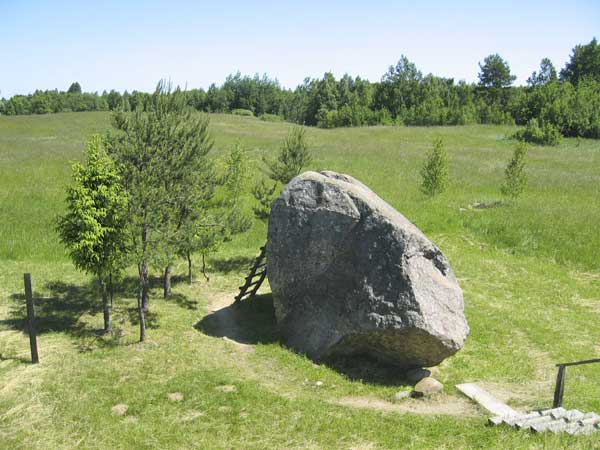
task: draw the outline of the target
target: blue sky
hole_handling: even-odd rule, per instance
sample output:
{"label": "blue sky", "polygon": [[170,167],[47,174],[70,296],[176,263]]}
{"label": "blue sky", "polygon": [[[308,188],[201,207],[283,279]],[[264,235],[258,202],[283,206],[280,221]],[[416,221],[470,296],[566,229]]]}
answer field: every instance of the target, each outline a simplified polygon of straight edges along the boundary
{"label": "blue sky", "polygon": [[85,91],[120,90],[152,90],[159,78],[169,78],[176,84],[207,88],[211,82],[221,83],[228,74],[240,71],[245,74],[266,73],[278,79],[284,87],[296,87],[306,76],[319,77],[328,70],[338,76],[348,73],[376,81],[403,53],[424,72],[472,81],[476,80],[479,62],[488,54],[497,52],[508,61],[521,85],[544,57],[550,57],[558,68],[562,67],[576,44],[589,42],[594,36],[600,38],[600,1],[491,1],[416,2],[372,0],[279,2],[257,1],[153,1],[34,1],[0,0],[0,97],[32,92],[37,88],[66,90],[72,81],[79,81]]}

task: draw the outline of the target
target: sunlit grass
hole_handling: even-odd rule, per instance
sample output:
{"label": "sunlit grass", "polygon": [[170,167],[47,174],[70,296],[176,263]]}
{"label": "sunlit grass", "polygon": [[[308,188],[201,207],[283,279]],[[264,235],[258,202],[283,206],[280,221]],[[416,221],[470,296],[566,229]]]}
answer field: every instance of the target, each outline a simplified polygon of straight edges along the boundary
{"label": "sunlit grass", "polygon": [[[0,119],[0,449],[237,448],[385,448],[595,448],[598,438],[543,435],[486,427],[484,414],[466,417],[405,414],[339,406],[335,402],[350,396],[390,401],[394,393],[408,388],[398,383],[379,383],[378,373],[362,367],[363,381],[289,351],[279,342],[266,296],[240,310],[239,324],[253,351],[248,352],[204,328],[211,299],[234,296],[246,265],[266,238],[265,224],[258,221],[250,232],[237,237],[209,260],[211,281],[207,284],[198,273],[192,287],[176,278],[173,301],[162,301],[158,284],[153,289],[147,343],[138,345],[134,289],[119,291],[113,312],[114,335],[99,337],[102,320],[94,283],[70,265],[53,231],[53,220],[62,209],[63,187],[68,181],[71,160],[79,158],[87,134],[107,128],[110,116],[100,112]],[[504,166],[515,144],[504,137],[513,131],[511,127],[475,126],[450,128],[404,128],[382,127],[308,131],[315,154],[313,168],[338,170],[356,176],[421,227],[448,256],[463,289],[471,332],[464,349],[435,369],[435,376],[444,383],[448,401],[461,398],[453,386],[461,382],[479,382],[522,410],[551,406],[555,363],[600,356],[600,257],[599,149],[597,142],[565,140],[558,148],[532,148],[529,155],[529,187],[520,201],[491,209],[472,208],[476,202],[498,202]],[[212,120],[216,155],[240,138],[256,158],[275,152],[290,125],[216,114]],[[437,136],[443,138],[450,154],[452,183],[448,192],[431,201],[418,191],[419,171],[426,151]],[[564,407],[600,412],[600,365],[569,369]],[[31,271],[40,315],[40,366],[27,364],[29,345],[23,327],[22,273]],[[110,408],[122,402],[130,407],[124,416],[113,415]],[[182,402],[169,401],[168,393],[183,393]],[[185,274],[184,262],[174,268],[176,276]],[[222,385],[235,386],[235,393],[222,392]]]}

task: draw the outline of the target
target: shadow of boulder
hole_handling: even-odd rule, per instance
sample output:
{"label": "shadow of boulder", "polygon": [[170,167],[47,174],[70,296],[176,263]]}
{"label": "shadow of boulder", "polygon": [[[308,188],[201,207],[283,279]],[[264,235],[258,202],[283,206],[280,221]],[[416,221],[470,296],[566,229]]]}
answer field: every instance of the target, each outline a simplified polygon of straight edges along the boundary
{"label": "shadow of boulder", "polygon": [[404,386],[415,385],[406,379],[406,371],[396,366],[375,359],[366,355],[353,355],[351,356],[336,356],[324,359],[321,363],[335,371],[342,374],[352,381],[359,381],[367,384],[387,386],[395,386],[399,387]]}
{"label": "shadow of boulder", "polygon": [[[242,344],[279,343],[283,346],[285,345],[277,327],[274,310],[272,294],[264,294],[242,302],[236,306],[232,304],[207,315],[194,325],[196,329],[210,336],[226,338]],[[391,386],[405,386],[414,384],[407,381],[403,370],[395,366],[380,362],[367,356],[355,355],[356,356],[333,357],[315,362],[326,366],[354,381],[359,381],[369,384]]]}
{"label": "shadow of boulder", "polygon": [[207,315],[194,325],[196,329],[210,336],[217,337],[225,337],[239,343],[248,344],[268,343],[279,342],[280,340],[276,325],[272,298],[272,294],[263,294],[242,302],[236,306],[232,304]]}

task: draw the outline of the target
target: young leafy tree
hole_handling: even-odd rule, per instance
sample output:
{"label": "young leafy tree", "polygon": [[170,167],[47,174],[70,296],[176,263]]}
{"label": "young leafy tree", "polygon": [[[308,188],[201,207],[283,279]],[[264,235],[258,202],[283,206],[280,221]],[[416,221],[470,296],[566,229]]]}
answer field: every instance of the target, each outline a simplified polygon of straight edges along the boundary
{"label": "young leafy tree", "polygon": [[76,267],[98,278],[102,291],[102,301],[104,320],[104,332],[111,331],[110,318],[106,281],[123,268],[126,249],[126,235],[124,231],[126,226],[128,198],[113,160],[105,153],[101,136],[93,135],[87,145],[85,164],[77,163],[73,165],[73,184],[67,188],[67,213],[59,218],[57,228],[61,242],[67,247],[70,256]]}
{"label": "young leafy tree", "polygon": [[[186,105],[186,96],[179,90],[173,91],[163,83],[159,84],[154,94],[144,99],[144,104],[131,113],[117,112],[113,117],[114,132],[108,136],[108,151],[118,165],[125,187],[129,194],[128,215],[128,229],[130,233],[132,254],[138,266],[139,280],[138,296],[139,300],[138,310],[140,318],[140,340],[145,339],[144,314],[149,308],[149,285],[148,274],[150,264],[157,262],[163,263],[174,255],[175,238],[184,221],[189,207],[204,191],[199,186],[209,170],[210,164],[207,156],[213,144],[208,131],[209,120],[206,116],[198,114]],[[167,261],[166,273],[171,261]]]}
{"label": "young leafy tree", "polygon": [[441,139],[436,139],[432,150],[428,153],[426,161],[421,171],[422,180],[421,187],[422,192],[431,197],[436,195],[444,191],[448,184],[448,156]]}
{"label": "young leafy tree", "polygon": [[501,193],[506,196],[514,200],[518,198],[523,192],[527,183],[527,175],[525,171],[525,159],[528,149],[526,144],[520,141],[515,149],[512,157],[505,169],[505,179],[501,187]]}

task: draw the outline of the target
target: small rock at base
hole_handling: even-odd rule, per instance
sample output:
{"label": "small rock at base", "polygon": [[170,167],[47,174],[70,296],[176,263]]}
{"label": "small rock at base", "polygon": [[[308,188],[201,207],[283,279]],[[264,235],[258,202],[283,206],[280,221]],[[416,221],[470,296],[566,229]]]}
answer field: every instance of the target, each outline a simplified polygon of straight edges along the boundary
{"label": "small rock at base", "polygon": [[426,397],[441,392],[443,389],[443,384],[434,378],[430,377],[424,378],[416,384],[412,393],[412,397]]}
{"label": "small rock at base", "polygon": [[411,393],[410,391],[400,391],[396,393],[395,392],[393,399],[393,400],[397,402],[409,397],[410,397]]}
{"label": "small rock at base", "polygon": [[124,404],[117,404],[111,408],[112,414],[120,416],[125,415],[128,409],[128,405]]}
{"label": "small rock at base", "polygon": [[410,370],[405,374],[404,378],[408,381],[412,383],[417,383],[423,379],[430,376],[432,372],[426,369],[418,368],[419,369],[414,369]]}

